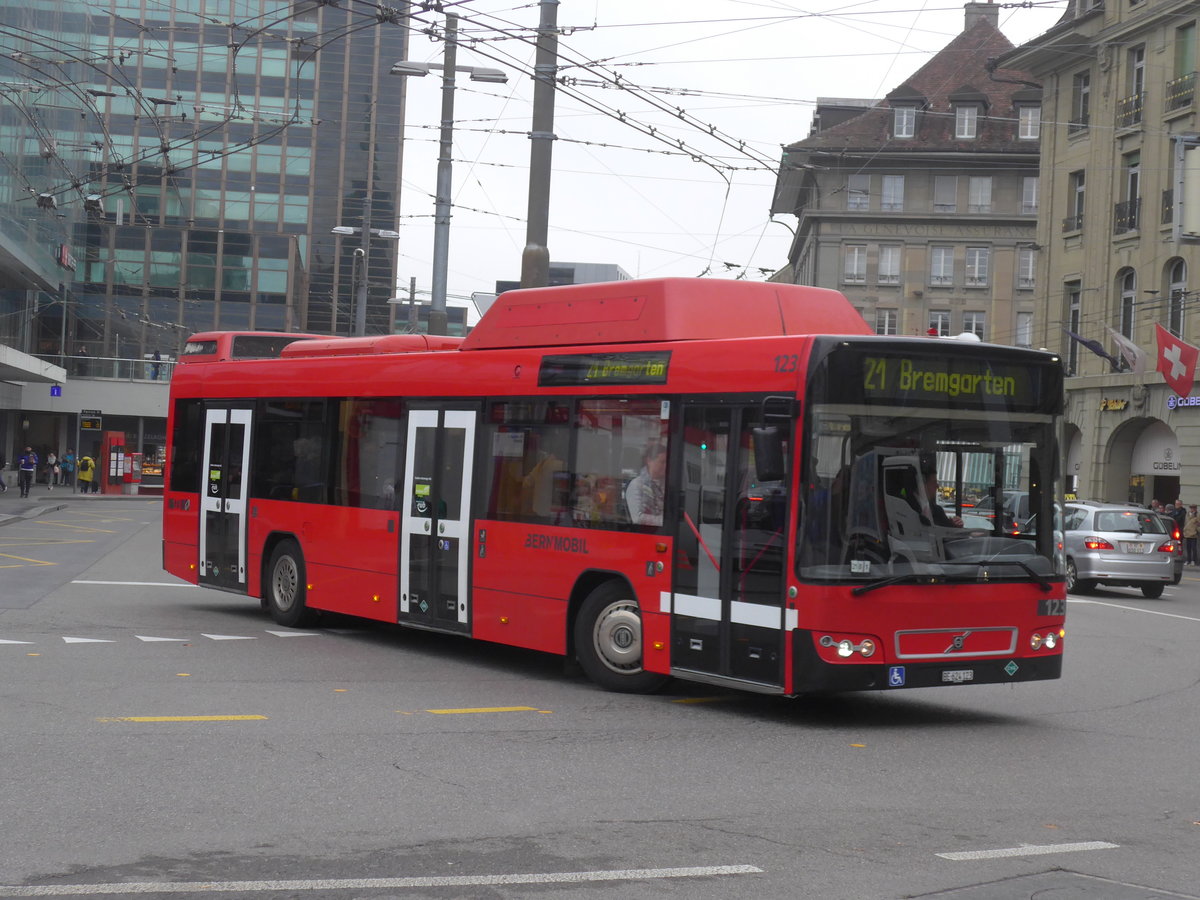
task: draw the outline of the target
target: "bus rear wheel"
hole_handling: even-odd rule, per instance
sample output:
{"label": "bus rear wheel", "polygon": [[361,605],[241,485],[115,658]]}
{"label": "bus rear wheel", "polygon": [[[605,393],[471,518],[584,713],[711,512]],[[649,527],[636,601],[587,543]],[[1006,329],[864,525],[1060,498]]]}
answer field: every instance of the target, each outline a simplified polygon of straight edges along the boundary
{"label": "bus rear wheel", "polygon": [[288,627],[305,627],[314,623],[318,615],[306,607],[306,573],[303,555],[297,541],[287,539],[277,544],[271,555],[264,590],[267,609],[276,623]]}
{"label": "bus rear wheel", "polygon": [[639,607],[626,586],[618,581],[609,581],[593,590],[585,600],[578,613],[574,627],[576,657],[587,676],[598,685],[608,690],[631,693],[649,693],[662,687],[669,679],[661,674],[643,670],[643,649],[642,626]]}

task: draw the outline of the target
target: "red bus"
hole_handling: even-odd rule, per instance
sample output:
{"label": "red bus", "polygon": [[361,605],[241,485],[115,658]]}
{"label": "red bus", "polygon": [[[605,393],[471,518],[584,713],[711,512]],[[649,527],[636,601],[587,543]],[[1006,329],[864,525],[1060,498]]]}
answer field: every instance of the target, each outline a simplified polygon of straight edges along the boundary
{"label": "red bus", "polygon": [[[1056,679],[1061,673],[1065,594],[1060,536],[1055,530],[1063,391],[1062,361],[1049,353],[949,339],[877,337],[838,292],[797,286],[699,279],[663,279],[511,291],[500,297],[466,339],[405,335],[292,343],[278,359],[224,361],[179,369],[172,380],[163,555],[166,570],[196,584],[255,597],[282,626],[306,626],[328,611],[575,657],[589,678],[608,689],[648,692],[673,677],[778,695]],[[1028,491],[1033,515],[1016,534],[998,518],[960,523],[965,505],[1014,490]]]}

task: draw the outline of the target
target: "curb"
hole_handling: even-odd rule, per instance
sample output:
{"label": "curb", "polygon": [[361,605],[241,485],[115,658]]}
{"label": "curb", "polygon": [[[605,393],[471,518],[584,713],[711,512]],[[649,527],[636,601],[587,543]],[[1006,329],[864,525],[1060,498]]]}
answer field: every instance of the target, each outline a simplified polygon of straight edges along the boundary
{"label": "curb", "polygon": [[39,516],[65,508],[67,503],[56,504],[32,507],[19,514],[11,515],[0,514],[0,527],[17,522],[39,517]]}

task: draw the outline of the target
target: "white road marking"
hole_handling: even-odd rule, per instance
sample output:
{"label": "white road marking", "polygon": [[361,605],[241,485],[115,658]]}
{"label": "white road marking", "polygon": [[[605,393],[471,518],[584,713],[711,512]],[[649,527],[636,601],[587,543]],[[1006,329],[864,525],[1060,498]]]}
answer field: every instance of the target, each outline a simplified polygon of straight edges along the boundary
{"label": "white road marking", "polygon": [[184,643],[189,641],[189,638],[177,638],[134,635],[139,640],[145,642],[167,642]]}
{"label": "white road marking", "polygon": [[6,644],[27,645],[33,643],[28,641],[8,640],[0,640],[0,644]]}
{"label": "white road marking", "polygon": [[215,641],[244,640],[254,640],[258,638],[252,636],[228,635],[202,633],[202,636]]}
{"label": "white road marking", "polygon": [[1108,607],[1118,609],[1185,620],[1189,621],[1200,622],[1200,617],[1183,615],[1175,613],[1171,613],[1157,610],[1153,610],[1096,600],[1075,599],[1071,598],[1068,603],[1088,604]]}
{"label": "white road marking", "polygon": [[283,631],[267,630],[267,633],[280,637],[287,638],[296,637],[319,636],[319,633],[292,631]]}
{"label": "white road marking", "polygon": [[265,881],[158,882],[27,886],[0,886],[0,897],[40,897],[163,893],[168,894],[185,893],[311,891],[387,889],[537,884],[570,884],[676,878],[694,878],[762,873],[760,868],[747,865],[716,866],[547,873],[346,879],[328,879]]}
{"label": "white road marking", "polygon": [[106,585],[121,586],[146,586],[163,587],[192,588],[198,586],[187,583],[179,582],[145,582],[123,581],[81,580],[72,580],[72,584]]}
{"label": "white road marking", "polygon": [[113,643],[113,640],[87,638],[67,637],[65,636],[61,639],[66,643]]}
{"label": "white road marking", "polygon": [[1010,857],[1021,857],[1093,850],[1116,849],[1121,845],[1100,841],[1044,845],[1023,845],[1019,847],[990,850],[937,853],[938,857],[955,861],[970,861]]}

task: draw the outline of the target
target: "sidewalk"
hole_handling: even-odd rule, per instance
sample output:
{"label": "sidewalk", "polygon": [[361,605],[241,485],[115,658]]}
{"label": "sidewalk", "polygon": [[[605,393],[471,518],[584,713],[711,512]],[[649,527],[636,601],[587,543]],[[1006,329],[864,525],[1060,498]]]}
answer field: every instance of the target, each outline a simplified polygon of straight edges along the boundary
{"label": "sidewalk", "polygon": [[158,495],[91,494],[73,493],[71,486],[56,486],[52,491],[44,484],[36,484],[32,487],[29,498],[21,499],[19,491],[14,483],[7,492],[0,493],[0,526],[29,519],[70,506],[116,503],[133,501],[150,502],[161,502],[162,497]]}

